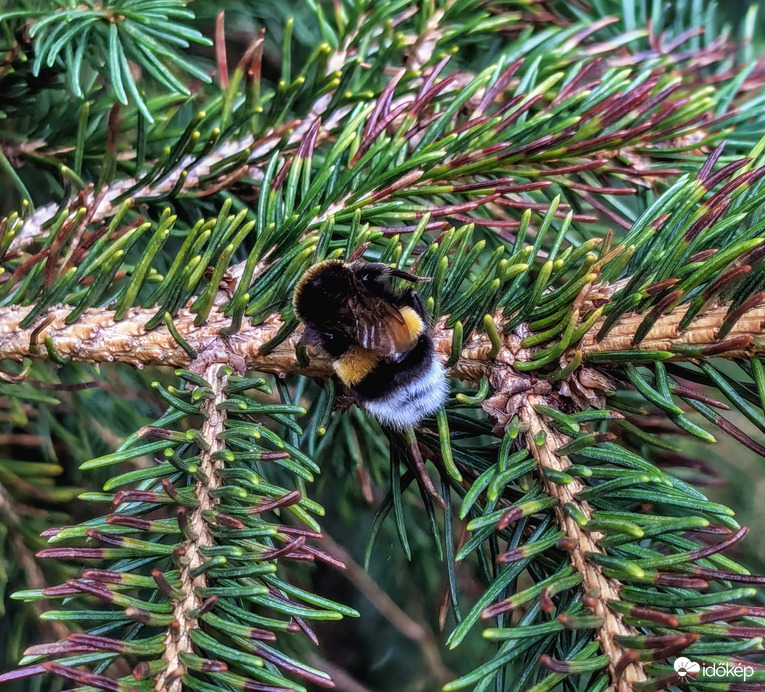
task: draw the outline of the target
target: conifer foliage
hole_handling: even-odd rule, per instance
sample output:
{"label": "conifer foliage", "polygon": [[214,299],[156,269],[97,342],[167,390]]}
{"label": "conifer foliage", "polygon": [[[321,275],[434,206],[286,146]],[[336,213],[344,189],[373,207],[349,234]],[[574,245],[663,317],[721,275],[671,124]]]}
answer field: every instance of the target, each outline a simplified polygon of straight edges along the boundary
{"label": "conifer foliage", "polygon": [[[360,613],[355,591],[336,587],[343,571],[425,655],[424,689],[521,691],[572,690],[756,690],[765,686],[763,577],[727,556],[748,534],[731,510],[699,490],[717,447],[765,458],[765,72],[757,57],[754,11],[727,24],[705,0],[459,0],[420,2],[353,0],[213,4],[202,0],[21,0],[0,14],[0,177],[5,188],[0,228],[0,590],[4,591],[0,684],[10,689],[301,692],[318,687],[356,689],[334,642]],[[348,402],[333,380],[331,364],[304,346],[290,297],[305,269],[324,258],[361,258],[390,264],[431,279],[417,288],[432,318],[437,354],[450,372],[452,393],[444,409],[404,435],[383,429]],[[362,568],[387,560],[415,586],[424,620],[400,608]],[[680,655],[703,665],[701,674],[683,679],[672,664]],[[717,664],[750,670],[746,679],[705,674]],[[343,518],[350,539],[344,548],[328,535]],[[389,689],[370,672],[365,679],[374,689]],[[358,650],[377,645],[372,628]],[[403,677],[394,689],[419,689]],[[362,524],[366,549],[354,541]]]}

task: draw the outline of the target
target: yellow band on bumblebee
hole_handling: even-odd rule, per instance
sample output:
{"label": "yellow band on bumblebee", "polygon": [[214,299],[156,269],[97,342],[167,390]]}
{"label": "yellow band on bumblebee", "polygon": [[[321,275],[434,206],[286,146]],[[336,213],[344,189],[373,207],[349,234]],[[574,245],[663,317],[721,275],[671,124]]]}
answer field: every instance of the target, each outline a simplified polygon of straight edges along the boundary
{"label": "yellow band on bumblebee", "polygon": [[425,324],[421,317],[417,313],[414,309],[408,306],[404,306],[398,309],[405,322],[410,335],[412,344],[422,334],[425,329]]}
{"label": "yellow band on bumblebee", "polygon": [[350,349],[337,360],[333,362],[333,368],[342,382],[348,386],[352,386],[358,383],[371,372],[380,360],[380,356],[376,353],[370,350],[355,346]]}

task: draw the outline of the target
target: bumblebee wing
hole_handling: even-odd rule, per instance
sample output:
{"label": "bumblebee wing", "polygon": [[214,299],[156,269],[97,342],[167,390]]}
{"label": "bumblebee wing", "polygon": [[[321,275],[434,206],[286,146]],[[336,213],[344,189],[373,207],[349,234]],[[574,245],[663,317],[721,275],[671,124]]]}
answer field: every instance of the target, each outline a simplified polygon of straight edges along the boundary
{"label": "bumblebee wing", "polygon": [[393,357],[408,352],[416,340],[421,330],[421,322],[418,317],[414,321],[407,313],[408,308],[399,309],[386,301],[377,299],[362,302],[354,300],[349,302],[349,307],[354,314],[356,327],[356,341],[363,348],[375,351],[386,357]]}

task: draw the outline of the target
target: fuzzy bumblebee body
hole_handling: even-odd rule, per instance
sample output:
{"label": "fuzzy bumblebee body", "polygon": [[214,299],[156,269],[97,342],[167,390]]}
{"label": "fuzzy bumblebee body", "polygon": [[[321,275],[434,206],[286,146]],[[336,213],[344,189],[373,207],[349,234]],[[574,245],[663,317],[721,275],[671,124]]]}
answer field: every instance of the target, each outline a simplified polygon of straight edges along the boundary
{"label": "fuzzy bumblebee body", "polygon": [[304,324],[304,340],[331,360],[336,374],[364,408],[382,423],[393,428],[402,429],[417,423],[440,408],[447,398],[448,388],[445,370],[436,355],[423,303],[413,289],[399,291],[393,287],[393,278],[399,278],[412,282],[422,281],[418,277],[382,264],[358,260],[348,263],[337,260],[327,260],[311,267],[298,282],[293,301],[295,312]]}

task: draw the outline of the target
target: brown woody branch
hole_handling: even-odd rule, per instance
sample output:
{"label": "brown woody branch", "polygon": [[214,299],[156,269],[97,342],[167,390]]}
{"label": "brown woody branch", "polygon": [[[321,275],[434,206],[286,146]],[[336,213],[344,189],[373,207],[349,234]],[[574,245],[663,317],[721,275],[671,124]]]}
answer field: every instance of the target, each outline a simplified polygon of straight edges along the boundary
{"label": "brown woody branch", "polygon": [[[669,351],[678,346],[705,346],[719,343],[717,333],[726,317],[729,305],[720,305],[695,318],[685,330],[680,331],[679,324],[686,312],[686,308],[679,308],[658,320],[644,339],[636,346],[632,346],[632,338],[646,315],[634,313],[626,315],[614,325],[604,339],[597,341],[595,337],[600,326],[598,323],[583,339],[580,347],[585,355],[603,352],[637,349],[648,351]],[[734,348],[724,352],[724,357],[735,357],[750,356],[765,352],[765,345],[756,341],[765,335],[765,300],[743,314],[725,338],[725,342],[741,337],[754,337],[754,341],[746,347]]]}
{"label": "brown woody branch", "polygon": [[[89,363],[125,362],[136,367],[157,366],[188,367],[192,359],[164,325],[148,332],[144,326],[156,311],[133,308],[121,322],[114,322],[113,311],[103,308],[88,309],[75,324],[66,325],[65,320],[71,308],[58,306],[49,311],[35,326],[24,329],[19,325],[31,307],[0,307],[0,359],[20,360],[27,357],[48,357],[44,339],[49,335],[58,356]],[[244,325],[238,333],[225,337],[220,333],[231,321],[215,308],[204,325],[196,327],[194,314],[182,308],[174,319],[176,330],[198,354],[223,344],[233,357],[242,357],[249,369],[281,375],[296,372],[318,377],[330,375],[333,371],[328,361],[313,356],[307,368],[300,365],[295,353],[301,336],[299,329],[266,355],[259,348],[276,336],[283,323],[277,314],[257,326]],[[675,346],[705,346],[719,343],[716,335],[727,313],[727,305],[712,308],[695,320],[682,333],[678,327],[685,310],[679,309],[659,319],[640,344],[632,346],[631,339],[644,316],[640,314],[626,314],[600,343],[595,338],[601,323],[596,323],[577,346],[585,355],[622,350],[669,351]],[[754,337],[750,344],[724,353],[725,357],[751,356],[765,352],[765,301],[743,314],[726,338],[726,342],[744,336]],[[461,356],[451,369],[452,376],[462,379],[476,380],[486,373],[490,363],[491,342],[486,334],[477,331],[466,340]],[[499,357],[504,365],[531,359],[532,351],[521,347],[517,336],[509,335]],[[438,355],[446,362],[451,352],[452,332],[440,320],[433,331]],[[675,359],[684,360],[688,357],[678,354]]]}

